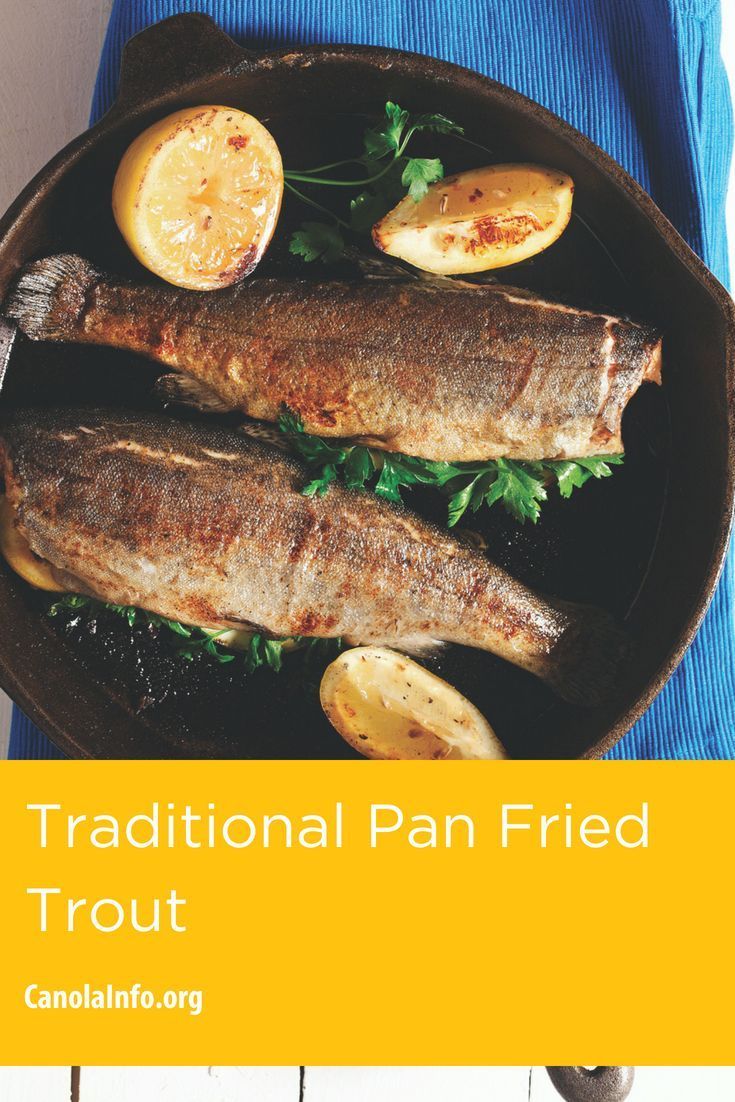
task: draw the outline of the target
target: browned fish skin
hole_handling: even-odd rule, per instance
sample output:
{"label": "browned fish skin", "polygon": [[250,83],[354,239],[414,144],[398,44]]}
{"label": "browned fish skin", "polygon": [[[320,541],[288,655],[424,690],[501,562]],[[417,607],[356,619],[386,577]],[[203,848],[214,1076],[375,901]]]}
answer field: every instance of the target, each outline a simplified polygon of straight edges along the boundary
{"label": "browned fish skin", "polygon": [[253,623],[272,635],[341,636],[352,643],[382,643],[409,650],[440,639],[488,650],[548,680],[566,697],[596,699],[615,666],[616,630],[597,610],[547,600],[526,588],[477,552],[405,509],[335,484],[321,499],[301,495],[305,471],[295,460],[240,434],[151,415],[71,410],[21,413],[0,429],[0,466],[19,527],[35,553],[51,563],[63,587],[118,604],[135,605],[185,623],[214,629]]}
{"label": "browned fish skin", "polygon": [[160,286],[135,286],[98,274],[80,257],[59,256],[27,266],[4,309],[31,338],[104,344],[135,351],[198,379],[229,408],[266,421],[275,421],[286,406],[301,415],[307,431],[318,435],[365,439],[380,448],[435,460],[571,458],[622,452],[621,417],[627,403],[644,380],[660,381],[660,338],[653,330],[623,320],[548,303],[511,288],[454,286],[448,291],[420,282],[298,283],[259,278],[211,295]]}

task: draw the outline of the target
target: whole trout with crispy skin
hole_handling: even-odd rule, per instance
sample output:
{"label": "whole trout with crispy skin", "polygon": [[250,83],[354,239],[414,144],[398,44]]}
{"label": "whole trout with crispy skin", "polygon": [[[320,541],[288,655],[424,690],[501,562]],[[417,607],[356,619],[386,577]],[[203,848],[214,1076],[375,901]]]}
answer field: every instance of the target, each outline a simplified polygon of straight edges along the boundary
{"label": "whole trout with crispy skin", "polygon": [[480,553],[404,508],[335,484],[324,497],[308,498],[301,493],[305,471],[297,461],[238,432],[151,415],[100,411],[50,411],[19,413],[0,427],[0,464],[15,523],[35,554],[51,564],[60,588],[92,595],[110,603],[137,606],[187,624],[213,629],[251,625],[271,636],[343,637],[352,644],[377,643],[416,651],[442,640],[490,651],[547,680],[565,699],[594,703],[608,691],[623,650],[620,631],[603,611],[542,597],[522,585]]}
{"label": "whole trout with crispy skin", "polygon": [[535,459],[574,458],[622,452],[621,420],[626,404],[645,380],[660,381],[661,339],[654,330],[621,319],[547,302],[512,288],[445,283],[442,289],[422,281],[393,282],[379,281],[310,283],[258,278],[221,292],[205,294],[162,286],[138,286],[100,274],[80,257],[61,255],[32,263],[23,270],[4,309],[32,339],[93,343],[131,350],[177,370],[198,386],[199,404],[273,422],[287,408],[300,415],[307,433],[353,439],[391,451],[432,460]]}

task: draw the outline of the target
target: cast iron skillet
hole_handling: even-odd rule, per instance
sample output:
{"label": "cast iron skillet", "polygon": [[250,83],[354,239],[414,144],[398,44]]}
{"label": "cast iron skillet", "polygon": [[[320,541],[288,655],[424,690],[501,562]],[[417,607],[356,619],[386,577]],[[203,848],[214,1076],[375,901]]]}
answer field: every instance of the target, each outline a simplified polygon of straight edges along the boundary
{"label": "cast iron skillet", "polygon": [[[102,267],[148,279],[127,252],[110,216],[110,189],[116,165],[129,141],[154,120],[181,106],[216,102],[244,108],[267,122],[292,167],[323,162],[356,146],[367,115],[378,115],[389,98],[415,111],[441,111],[466,126],[468,136],[490,148],[491,155],[448,138],[439,149],[448,171],[490,161],[534,161],[567,170],[576,182],[576,217],[560,241],[534,262],[500,272],[503,279],[560,299],[621,312],[659,324],[665,333],[664,388],[645,387],[631,404],[625,418],[626,464],[604,483],[589,485],[568,502],[549,501],[539,526],[521,528],[496,508],[482,523],[491,554],[524,581],[548,592],[601,604],[625,617],[637,654],[608,707],[584,711],[560,704],[533,678],[487,655],[452,647],[437,667],[484,710],[512,755],[524,757],[595,757],[607,750],[643,713],[681,658],[704,614],[723,560],[733,505],[733,306],[727,295],[648,197],[620,167],[567,124],[519,94],[480,75],[430,58],[379,48],[334,46],[282,49],[258,57],[240,48],[203,16],[181,14],[137,35],[125,49],[118,101],[102,121],[59,153],[24,190],[0,224],[0,295],[24,260],[64,249],[80,252]],[[63,750],[81,757],[344,757],[352,754],[322,716],[315,687],[319,671],[303,674],[298,658],[279,676],[262,671],[248,679],[229,668],[182,663],[120,624],[70,636],[50,621],[37,598],[5,568],[0,575],[0,683]],[[110,350],[34,344],[7,332],[3,405],[82,403],[151,407],[152,367]],[[266,265],[278,266],[290,222],[309,215],[289,202]]]}

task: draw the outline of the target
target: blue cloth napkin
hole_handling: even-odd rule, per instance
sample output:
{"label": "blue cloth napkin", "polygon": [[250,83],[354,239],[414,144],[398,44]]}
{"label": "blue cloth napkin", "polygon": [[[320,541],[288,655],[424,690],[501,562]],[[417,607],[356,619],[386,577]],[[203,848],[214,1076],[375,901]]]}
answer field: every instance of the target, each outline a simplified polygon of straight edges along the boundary
{"label": "blue cloth napkin", "polygon": [[[102,56],[92,111],[94,121],[114,100],[122,45],[135,32],[172,14],[194,10],[212,15],[227,32],[250,47],[295,43],[334,42],[384,45],[433,55],[485,73],[517,89],[561,115],[610,153],[639,181],[722,282],[728,280],[724,209],[732,134],[732,113],[725,72],[719,55],[720,11],[717,0],[115,0]],[[735,758],[735,681],[734,570],[732,553],[706,620],[681,665],[648,712],[608,755],[612,758]],[[11,757],[52,757],[58,753],[16,709],[11,736]]]}

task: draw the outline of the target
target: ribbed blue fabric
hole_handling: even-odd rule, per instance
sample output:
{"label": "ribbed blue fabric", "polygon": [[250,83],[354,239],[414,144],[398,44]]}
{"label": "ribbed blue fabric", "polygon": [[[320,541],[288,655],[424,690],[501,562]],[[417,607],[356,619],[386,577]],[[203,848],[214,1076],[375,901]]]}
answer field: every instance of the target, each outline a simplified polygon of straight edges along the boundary
{"label": "ribbed blue fabric", "polygon": [[44,760],[62,759],[66,757],[46,736],[42,734],[19,708],[14,706],[11,725],[11,731],[8,756],[12,759],[21,759]]}
{"label": "ribbed blue fabric", "polygon": [[[93,119],[109,107],[115,95],[122,44],[137,31],[172,14],[193,10],[211,15],[234,37],[251,47],[329,41],[384,45],[429,54],[475,69],[516,88],[557,112],[610,153],[645,187],[691,245],[724,283],[728,279],[724,207],[731,147],[732,113],[725,72],[719,55],[720,9],[714,0],[192,0],[115,0],[94,95]],[[610,753],[611,758],[735,758],[735,630],[733,622],[734,571],[732,555],[706,620],[682,664],[647,714]],[[40,757],[38,738],[29,739],[29,725],[16,715],[12,735],[13,756]]]}

